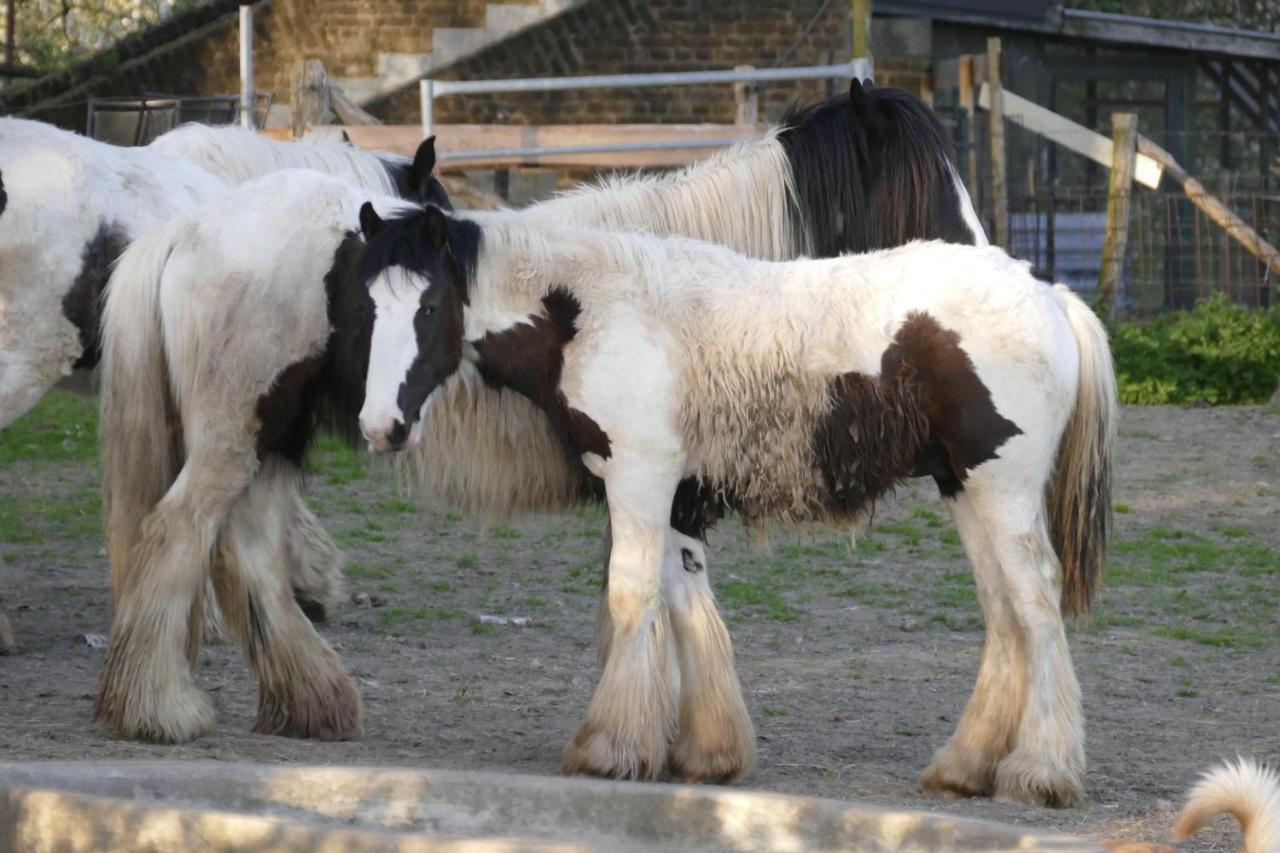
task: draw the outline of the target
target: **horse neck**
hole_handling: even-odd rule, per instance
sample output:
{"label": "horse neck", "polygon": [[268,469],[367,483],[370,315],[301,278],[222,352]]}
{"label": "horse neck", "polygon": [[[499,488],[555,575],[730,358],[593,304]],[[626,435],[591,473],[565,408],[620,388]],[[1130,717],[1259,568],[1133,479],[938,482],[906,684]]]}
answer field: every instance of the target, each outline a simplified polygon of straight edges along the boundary
{"label": "horse neck", "polygon": [[611,180],[597,186],[567,194],[529,209],[530,214],[544,221],[610,229],[638,229],[661,235],[681,235],[715,242],[756,258],[782,260],[802,254],[801,238],[792,221],[795,194],[785,152],[772,130],[763,140],[738,146],[672,175]]}

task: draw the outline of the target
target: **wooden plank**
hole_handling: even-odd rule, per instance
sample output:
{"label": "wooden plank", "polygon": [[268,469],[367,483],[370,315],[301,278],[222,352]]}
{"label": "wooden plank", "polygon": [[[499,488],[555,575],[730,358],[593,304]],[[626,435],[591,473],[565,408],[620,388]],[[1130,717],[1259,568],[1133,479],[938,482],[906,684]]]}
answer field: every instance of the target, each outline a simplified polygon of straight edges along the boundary
{"label": "wooden plank", "polygon": [[872,23],[872,0],[851,0],[852,42],[852,50],[853,58],[872,57],[871,29]]}
{"label": "wooden plank", "polygon": [[1110,174],[1106,226],[1098,288],[1098,300],[1108,322],[1114,322],[1117,292],[1122,278],[1127,248],[1130,220],[1130,202],[1137,151],[1137,115],[1132,113],[1116,113],[1112,115],[1113,137],[1113,162]]}
{"label": "wooden plank", "polygon": [[339,87],[330,85],[329,90],[330,106],[340,122],[345,125],[377,125],[381,123],[378,119],[360,107]]}
{"label": "wooden plank", "polygon": [[291,87],[291,131],[294,138],[300,138],[309,128],[330,123],[329,89],[326,72],[322,63],[318,60],[304,60],[294,63],[290,73]]}
{"label": "wooden plank", "polygon": [[[1004,115],[1015,120],[1026,129],[1043,135],[1058,144],[1108,167],[1112,161],[1112,143],[1110,139],[1013,93],[1005,91],[1002,98]],[[1136,164],[1134,176],[1137,182],[1152,189],[1158,188],[1163,166],[1153,158],[1140,153]],[[982,109],[990,109],[991,98],[990,85],[984,83],[980,89],[978,104]]]}
{"label": "wooden plank", "polygon": [[1217,198],[1210,194],[1200,182],[1186,172],[1171,154],[1150,139],[1139,134],[1137,144],[1139,152],[1160,162],[1164,169],[1164,173],[1180,185],[1192,203],[1242,245],[1249,252],[1264,262],[1275,275],[1280,276],[1280,251],[1268,242]]}
{"label": "wooden plank", "polygon": [[[606,125],[555,125],[533,126],[494,125],[436,125],[436,151],[441,154],[463,151],[645,142],[724,140],[746,141],[761,138],[760,128],[753,126],[725,125],[610,124]],[[532,167],[561,167],[615,169],[682,166],[711,156],[717,148],[681,148],[662,150],[590,153],[520,157],[452,159],[440,161],[437,167],[443,171]],[[411,125],[345,126],[345,130],[353,143],[363,148],[390,151],[412,156],[422,138],[421,126]],[[289,139],[289,131],[266,131],[265,135],[280,139]]]}
{"label": "wooden plank", "polygon": [[966,171],[966,183],[971,196],[977,197],[978,163],[978,149],[975,137],[976,119],[973,78],[973,56],[965,55],[958,58],[957,75],[958,101],[961,108],[965,111],[968,130],[968,142],[965,165]]}
{"label": "wooden plank", "polygon": [[987,63],[989,82],[986,87],[990,90],[988,107],[990,111],[989,132],[991,172],[991,199],[995,229],[995,243],[1006,250],[1010,248],[1010,232],[1007,195],[1006,152],[1004,133],[1001,43],[999,37],[992,37],[987,39]]}

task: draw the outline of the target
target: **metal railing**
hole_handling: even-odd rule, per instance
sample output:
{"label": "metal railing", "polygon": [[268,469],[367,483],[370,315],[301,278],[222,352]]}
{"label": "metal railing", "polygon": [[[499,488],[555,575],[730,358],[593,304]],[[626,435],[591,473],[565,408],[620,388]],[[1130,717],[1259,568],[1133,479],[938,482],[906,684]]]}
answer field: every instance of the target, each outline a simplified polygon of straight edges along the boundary
{"label": "metal railing", "polygon": [[[434,103],[436,98],[452,95],[543,92],[603,88],[621,88],[746,83],[786,82],[798,80],[872,78],[874,67],[871,58],[858,58],[842,64],[780,68],[582,76],[553,78],[523,78],[456,81],[424,79],[419,82],[423,136],[430,136],[435,130]],[[446,152],[439,156],[439,160],[488,158],[535,157],[548,155],[725,147],[741,139],[682,141],[656,141],[549,147],[535,147]]]}

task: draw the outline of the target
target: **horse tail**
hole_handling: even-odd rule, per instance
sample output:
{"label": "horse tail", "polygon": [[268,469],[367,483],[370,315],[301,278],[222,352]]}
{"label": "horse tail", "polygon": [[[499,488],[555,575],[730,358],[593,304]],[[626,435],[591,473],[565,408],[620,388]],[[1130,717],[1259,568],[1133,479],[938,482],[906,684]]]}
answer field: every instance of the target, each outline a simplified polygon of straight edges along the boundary
{"label": "horse tail", "polygon": [[1047,501],[1052,541],[1062,569],[1062,613],[1071,616],[1086,614],[1101,582],[1110,525],[1113,454],[1116,441],[1118,405],[1115,377],[1106,329],[1089,307],[1063,284],[1053,288],[1072,332],[1079,354],[1079,375],[1075,406],[1059,446],[1054,474],[1048,488]]}
{"label": "horse tail", "polygon": [[1186,840],[1217,814],[1229,813],[1240,823],[1244,838],[1244,850],[1248,853],[1273,853],[1280,850],[1280,779],[1275,772],[1246,759],[1240,758],[1234,763],[1228,762],[1204,774],[1188,794],[1187,802],[1179,818],[1176,833],[1179,841]]}
{"label": "horse tail", "polygon": [[103,504],[107,534],[107,548],[112,574],[112,596],[117,599],[122,592],[123,572],[140,535],[141,523],[175,480],[184,455],[178,406],[170,383],[160,304],[160,287],[163,270],[181,229],[173,224],[150,233],[133,242],[120,257],[109,282],[101,323],[102,338],[100,424],[103,471]]}

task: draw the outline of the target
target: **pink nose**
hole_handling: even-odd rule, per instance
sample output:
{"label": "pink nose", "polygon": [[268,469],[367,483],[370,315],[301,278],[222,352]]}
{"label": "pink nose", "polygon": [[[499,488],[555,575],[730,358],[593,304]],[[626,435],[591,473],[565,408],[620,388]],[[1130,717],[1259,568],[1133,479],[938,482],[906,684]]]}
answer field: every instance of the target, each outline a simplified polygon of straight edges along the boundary
{"label": "pink nose", "polygon": [[403,422],[398,419],[391,419],[374,426],[361,422],[361,432],[374,449],[380,452],[393,452],[403,450],[415,444],[418,438],[419,431],[417,423],[412,429],[406,428]]}

